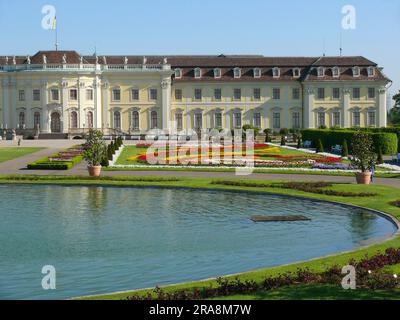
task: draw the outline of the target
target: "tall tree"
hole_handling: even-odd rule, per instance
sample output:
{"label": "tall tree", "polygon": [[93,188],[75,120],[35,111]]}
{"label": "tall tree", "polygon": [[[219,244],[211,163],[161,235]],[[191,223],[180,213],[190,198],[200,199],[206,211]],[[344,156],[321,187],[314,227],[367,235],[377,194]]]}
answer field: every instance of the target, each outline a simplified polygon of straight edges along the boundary
{"label": "tall tree", "polygon": [[395,106],[390,110],[389,114],[389,118],[390,122],[394,125],[400,125],[400,90],[399,93],[393,96],[393,100],[395,101]]}

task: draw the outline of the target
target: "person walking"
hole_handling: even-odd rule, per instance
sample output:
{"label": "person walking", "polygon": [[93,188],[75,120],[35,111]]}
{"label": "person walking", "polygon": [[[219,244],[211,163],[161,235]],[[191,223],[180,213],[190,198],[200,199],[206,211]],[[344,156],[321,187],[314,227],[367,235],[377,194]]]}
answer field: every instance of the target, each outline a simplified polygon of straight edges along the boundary
{"label": "person walking", "polygon": [[376,167],[375,169],[375,162],[373,162],[371,168],[371,183],[373,183],[373,182],[375,171]]}

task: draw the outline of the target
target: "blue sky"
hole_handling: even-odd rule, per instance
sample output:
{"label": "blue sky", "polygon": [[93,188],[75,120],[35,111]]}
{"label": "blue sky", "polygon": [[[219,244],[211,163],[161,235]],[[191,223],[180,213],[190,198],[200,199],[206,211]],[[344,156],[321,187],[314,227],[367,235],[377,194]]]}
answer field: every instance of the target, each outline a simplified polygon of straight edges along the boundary
{"label": "blue sky", "polygon": [[[400,88],[400,43],[398,39],[400,32],[400,0],[331,0],[327,1],[315,0],[282,0],[278,1],[260,0],[168,0],[118,0],[108,1],[92,0],[46,1],[0,0],[0,28],[1,32],[0,55],[17,55],[33,54],[39,50],[54,48],[54,32],[41,28],[42,7],[47,4],[54,5],[57,11],[58,36],[61,49],[75,50],[83,54],[92,54],[96,46],[98,54],[221,54],[261,54],[269,56],[321,56],[325,50],[326,55],[339,55],[340,34],[342,34],[344,55],[363,55],[384,67],[386,73],[394,82],[390,92],[397,92]],[[357,19],[356,30],[343,30],[341,26],[342,15],[341,10],[343,6],[349,4],[356,8]]]}

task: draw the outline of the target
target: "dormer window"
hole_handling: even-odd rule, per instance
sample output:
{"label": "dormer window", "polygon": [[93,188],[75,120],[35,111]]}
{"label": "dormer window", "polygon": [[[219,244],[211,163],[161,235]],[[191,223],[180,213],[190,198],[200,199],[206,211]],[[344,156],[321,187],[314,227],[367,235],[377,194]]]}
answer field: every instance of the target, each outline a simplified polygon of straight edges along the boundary
{"label": "dormer window", "polygon": [[356,67],[353,67],[353,76],[355,77],[359,77],[360,75],[360,68],[358,66],[354,66]]}
{"label": "dormer window", "polygon": [[340,76],[340,72],[339,67],[336,67],[332,68],[332,73],[333,77],[338,77]]}
{"label": "dormer window", "polygon": [[180,69],[175,69],[175,78],[179,79],[180,78],[182,77],[182,70]]}
{"label": "dormer window", "polygon": [[194,71],[194,77],[197,79],[201,78],[201,69],[199,68],[195,68]]}
{"label": "dormer window", "polygon": [[323,67],[318,67],[317,71],[318,77],[324,77],[325,75],[325,68]]}
{"label": "dormer window", "polygon": [[260,78],[261,76],[261,69],[259,68],[254,68],[253,72],[254,76],[254,78]]}
{"label": "dormer window", "polygon": [[279,78],[280,76],[280,69],[276,67],[272,69],[273,77],[275,78]]}
{"label": "dormer window", "polygon": [[298,68],[294,68],[293,71],[293,77],[297,78],[300,77],[300,69]]}
{"label": "dormer window", "polygon": [[234,78],[240,78],[241,76],[241,69],[239,68],[234,68]]}
{"label": "dormer window", "polygon": [[215,68],[214,71],[214,78],[221,78],[221,69],[219,68]]}
{"label": "dormer window", "polygon": [[368,67],[367,71],[368,73],[368,77],[373,77],[375,74],[375,68],[373,67]]}

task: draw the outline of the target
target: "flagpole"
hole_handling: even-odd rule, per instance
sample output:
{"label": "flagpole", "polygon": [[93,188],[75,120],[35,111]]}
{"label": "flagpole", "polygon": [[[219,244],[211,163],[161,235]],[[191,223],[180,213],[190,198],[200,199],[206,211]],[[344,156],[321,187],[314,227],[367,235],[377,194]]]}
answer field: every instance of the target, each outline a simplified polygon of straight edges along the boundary
{"label": "flagpole", "polygon": [[53,22],[53,28],[55,31],[55,50],[58,51],[58,41],[57,26],[57,19],[55,15]]}

